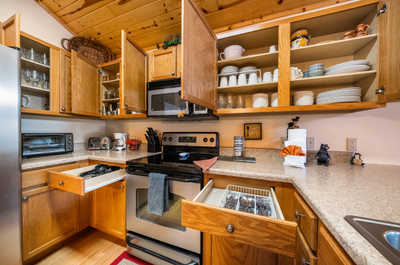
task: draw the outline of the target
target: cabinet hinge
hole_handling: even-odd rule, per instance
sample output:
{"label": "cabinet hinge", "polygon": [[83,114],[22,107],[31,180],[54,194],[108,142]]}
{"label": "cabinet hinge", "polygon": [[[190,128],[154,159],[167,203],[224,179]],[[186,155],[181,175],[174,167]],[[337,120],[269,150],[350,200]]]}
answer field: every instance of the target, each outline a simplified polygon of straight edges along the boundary
{"label": "cabinet hinge", "polygon": [[378,89],[377,89],[375,94],[378,95],[384,95],[385,93],[385,88],[386,87],[382,86]]}
{"label": "cabinet hinge", "polygon": [[386,4],[382,4],[384,5],[381,7],[382,8],[378,10],[377,15],[378,16],[379,16],[384,13],[386,12],[387,8]]}
{"label": "cabinet hinge", "polygon": [[23,196],[22,199],[24,201],[28,200],[29,198],[29,196]]}

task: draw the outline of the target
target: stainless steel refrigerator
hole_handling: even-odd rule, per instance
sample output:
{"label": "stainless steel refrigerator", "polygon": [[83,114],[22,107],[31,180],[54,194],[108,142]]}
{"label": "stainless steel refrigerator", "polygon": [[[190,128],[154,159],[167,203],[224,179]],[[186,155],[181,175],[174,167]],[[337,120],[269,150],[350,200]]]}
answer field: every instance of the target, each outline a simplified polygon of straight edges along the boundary
{"label": "stainless steel refrigerator", "polygon": [[0,45],[0,263],[10,265],[22,264],[21,237],[21,195],[20,184],[21,180],[20,175],[20,100],[20,66],[19,51],[11,48]]}

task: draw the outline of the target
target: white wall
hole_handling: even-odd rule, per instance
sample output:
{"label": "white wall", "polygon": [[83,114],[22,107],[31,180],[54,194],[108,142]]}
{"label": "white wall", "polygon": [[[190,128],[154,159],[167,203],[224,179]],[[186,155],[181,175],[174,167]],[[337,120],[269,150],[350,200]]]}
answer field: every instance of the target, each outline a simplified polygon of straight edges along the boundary
{"label": "white wall", "polygon": [[4,21],[15,13],[19,13],[21,16],[21,30],[36,37],[59,47],[61,47],[60,42],[61,38],[69,38],[73,35],[68,31],[51,16],[33,0],[0,0],[0,21]]}
{"label": "white wall", "polygon": [[[301,114],[300,127],[308,129],[308,135],[315,137],[316,147],[317,149],[321,143],[328,143],[332,150],[341,151],[346,151],[346,137],[353,137],[358,138],[358,151],[362,153],[364,157],[368,162],[372,163],[395,164],[400,165],[400,103],[390,103],[386,108],[380,109],[350,113],[328,114],[330,113],[318,114]],[[146,128],[150,126],[160,131],[218,131],[221,135],[221,145],[225,147],[232,147],[233,136],[238,135],[243,135],[243,123],[248,122],[263,122],[263,141],[246,141],[246,147],[263,148],[280,148],[281,142],[281,137],[286,135],[287,124],[295,114],[266,115],[233,117],[224,116],[219,121],[185,122],[150,120],[128,121],[124,120],[107,122],[107,132],[128,132],[131,137],[136,137],[141,140],[146,141],[144,135]]]}
{"label": "white wall", "polygon": [[[3,21],[18,12],[21,16],[21,30],[27,33],[59,47],[61,38],[70,38],[72,35],[33,0],[0,0],[0,21]],[[21,128],[22,132],[70,132],[74,133],[74,137],[75,143],[86,143],[89,136],[103,135],[105,132],[105,122],[83,119],[72,119],[45,117],[27,115],[23,115],[21,123]]]}

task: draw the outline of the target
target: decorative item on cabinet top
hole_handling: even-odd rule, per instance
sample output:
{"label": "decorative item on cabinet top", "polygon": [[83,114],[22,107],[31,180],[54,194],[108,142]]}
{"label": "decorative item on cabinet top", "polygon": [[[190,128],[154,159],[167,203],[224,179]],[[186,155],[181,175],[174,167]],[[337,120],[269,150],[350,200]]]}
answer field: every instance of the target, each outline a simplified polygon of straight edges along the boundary
{"label": "decorative item on cabinet top", "polygon": [[115,54],[112,53],[110,49],[99,42],[91,38],[87,38],[79,36],[69,39],[63,38],[61,42],[62,47],[66,50],[71,51],[72,49],[76,51],[81,55],[85,57],[90,61],[96,65],[111,61],[115,59]]}

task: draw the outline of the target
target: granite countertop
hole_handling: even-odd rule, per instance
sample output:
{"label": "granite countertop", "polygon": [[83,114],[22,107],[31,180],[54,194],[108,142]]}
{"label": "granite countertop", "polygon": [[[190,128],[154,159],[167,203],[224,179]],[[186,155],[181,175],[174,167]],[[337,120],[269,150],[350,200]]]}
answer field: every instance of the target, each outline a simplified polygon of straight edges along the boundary
{"label": "granite countertop", "polygon": [[[363,237],[349,224],[343,219],[347,215],[353,215],[394,222],[400,222],[400,166],[378,165],[368,165],[364,168],[357,166],[350,165],[348,156],[333,156],[333,161],[329,167],[315,165],[315,163],[309,163],[305,169],[294,168],[283,166],[283,161],[277,150],[256,149],[248,149],[246,155],[256,157],[256,163],[246,163],[222,161],[218,160],[208,171],[209,173],[292,183],[297,190],[330,231],[336,239],[358,265],[387,265],[392,264],[384,257]],[[142,158],[156,154],[143,151],[80,151],[70,154],[24,159],[22,165],[23,170],[79,161],[88,159],[119,163],[124,163],[129,160]],[[221,149],[221,155],[230,155],[232,149]]]}
{"label": "granite countertop", "polygon": [[117,151],[107,150],[91,151],[83,150],[68,154],[47,156],[32,158],[23,159],[21,167],[22,170],[26,170],[68,163],[84,160],[98,160],[102,161],[115,163],[119,163],[123,164],[130,160],[151,156],[158,153],[149,153],[143,150],[135,151]]}
{"label": "granite countertop", "polygon": [[[305,200],[342,246],[357,264],[364,265],[385,265],[391,263],[384,257],[343,218],[347,215],[353,215],[394,222],[400,222],[400,166],[378,165],[368,165],[364,168],[350,164],[348,157],[337,157],[329,167],[315,165],[315,163],[311,163],[304,169],[288,167],[283,166],[283,160],[279,156],[279,150],[270,150],[255,149],[247,151],[246,156],[256,156],[257,163],[245,163],[222,161],[218,160],[214,166],[207,171],[210,173],[285,182],[292,183]],[[225,154],[232,151],[223,149],[220,153]]]}

